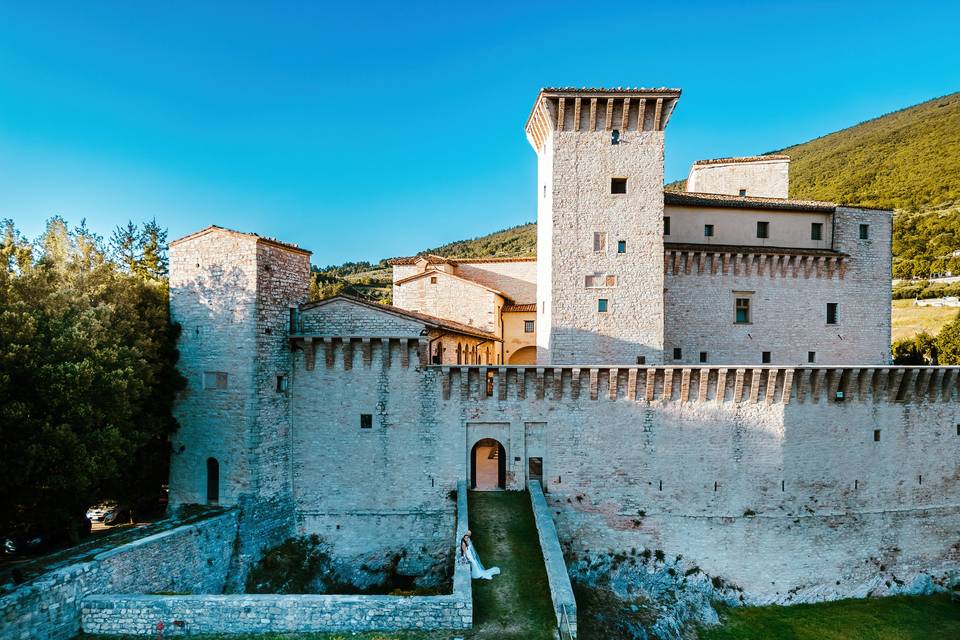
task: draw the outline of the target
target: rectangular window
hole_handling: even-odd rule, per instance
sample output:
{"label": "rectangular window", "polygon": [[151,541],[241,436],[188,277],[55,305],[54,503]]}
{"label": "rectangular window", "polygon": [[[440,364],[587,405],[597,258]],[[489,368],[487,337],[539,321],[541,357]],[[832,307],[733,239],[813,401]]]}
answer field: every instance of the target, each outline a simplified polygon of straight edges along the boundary
{"label": "rectangular window", "polygon": [[838,303],[827,303],[826,316],[826,324],[830,325],[834,325],[838,324]]}
{"label": "rectangular window", "polygon": [[740,324],[750,324],[750,298],[736,298],[735,303],[735,323]]}
{"label": "rectangular window", "polygon": [[[637,356],[636,361],[637,365],[645,365],[646,363],[645,356]],[[960,425],[958,425],[958,435],[960,435]]]}
{"label": "rectangular window", "polygon": [[606,246],[607,234],[604,232],[595,232],[593,236],[593,248],[595,252],[606,252]]}
{"label": "rectangular window", "polygon": [[596,275],[586,275],[585,278],[585,288],[594,288],[596,285]]}
{"label": "rectangular window", "polygon": [[627,178],[611,178],[611,194],[627,194]]}
{"label": "rectangular window", "polygon": [[771,363],[771,352],[767,351],[763,351],[761,355],[761,359],[762,363],[767,364]]}
{"label": "rectangular window", "polygon": [[865,240],[869,239],[869,224],[859,224],[859,237],[861,240]]}
{"label": "rectangular window", "polygon": [[674,347],[673,350],[673,360],[681,360],[682,358],[682,349],[679,347]]}
{"label": "rectangular window", "polygon": [[664,235],[668,235],[672,234],[670,229],[671,227],[670,223],[671,217],[667,216],[663,218],[664,224]]}
{"label": "rectangular window", "polygon": [[617,275],[605,275],[605,286],[610,287],[615,287],[617,284]]}
{"label": "rectangular window", "polygon": [[713,237],[714,235],[714,225],[712,224],[705,224],[704,227],[704,236],[707,237]]}
{"label": "rectangular window", "polygon": [[739,189],[739,196],[743,197],[747,195],[747,190],[745,189]]}
{"label": "rectangular window", "polygon": [[621,254],[626,253],[626,241],[624,240],[619,240],[617,244],[617,252]]}
{"label": "rectangular window", "polygon": [[535,329],[535,322],[531,320],[526,320],[528,321],[524,321],[524,333],[534,333]]}
{"label": "rectangular window", "polygon": [[769,238],[769,222],[765,221],[757,221],[757,238],[765,239]]}
{"label": "rectangular window", "polygon": [[203,389],[215,389],[219,390],[226,389],[228,385],[228,374],[224,372],[204,372],[203,377]]}
{"label": "rectangular window", "polygon": [[598,299],[598,312],[604,313],[608,311],[608,299]]}
{"label": "rectangular window", "polygon": [[430,284],[437,284],[437,277],[435,276],[431,276],[430,279]]}
{"label": "rectangular window", "polygon": [[372,428],[372,414],[360,414],[360,427],[364,429]]}
{"label": "rectangular window", "polygon": [[875,429],[873,433],[873,436],[874,442],[879,442],[880,440],[881,431],[879,429]]}
{"label": "rectangular window", "polygon": [[811,223],[811,240],[819,241],[823,239],[823,223]]}
{"label": "rectangular window", "polygon": [[278,374],[276,377],[276,392],[286,392],[288,388],[288,379],[286,375]]}
{"label": "rectangular window", "polygon": [[807,361],[812,364],[816,362],[816,352],[812,351],[808,351],[808,357]]}
{"label": "rectangular window", "polygon": [[702,363],[707,363],[708,359],[708,355],[707,352],[700,352],[699,355],[699,362]]}

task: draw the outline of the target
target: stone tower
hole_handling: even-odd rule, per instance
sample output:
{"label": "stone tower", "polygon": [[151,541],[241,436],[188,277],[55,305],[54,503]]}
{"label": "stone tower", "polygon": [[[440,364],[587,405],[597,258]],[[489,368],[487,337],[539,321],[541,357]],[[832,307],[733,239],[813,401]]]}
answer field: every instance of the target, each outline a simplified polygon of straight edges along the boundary
{"label": "stone tower", "polygon": [[676,89],[542,89],[526,124],[526,135],[538,155],[537,364],[655,364],[663,361],[664,295],[663,210],[664,130],[681,92]]}
{"label": "stone tower", "polygon": [[172,319],[181,325],[179,370],[187,379],[187,387],[178,400],[174,413],[181,427],[174,437],[170,484],[170,506],[189,504],[216,504],[243,508],[241,557],[256,554],[256,548],[289,534],[292,527],[293,509],[289,455],[289,397],[287,391],[291,366],[288,339],[292,308],[308,300],[309,252],[278,241],[213,226],[170,243],[170,306]]}

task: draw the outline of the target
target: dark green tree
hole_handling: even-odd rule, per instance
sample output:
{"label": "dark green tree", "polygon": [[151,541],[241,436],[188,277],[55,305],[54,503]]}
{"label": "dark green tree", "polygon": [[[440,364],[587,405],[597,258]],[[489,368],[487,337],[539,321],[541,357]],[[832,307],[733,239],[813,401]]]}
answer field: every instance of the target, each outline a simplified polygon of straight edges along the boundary
{"label": "dark green tree", "polygon": [[936,338],[936,344],[939,354],[939,364],[944,365],[956,365],[960,364],[960,313],[956,318],[942,327]]}
{"label": "dark green tree", "polygon": [[892,348],[892,354],[895,365],[934,365],[938,363],[938,348],[936,339],[927,332],[921,332],[914,335],[894,341]]}

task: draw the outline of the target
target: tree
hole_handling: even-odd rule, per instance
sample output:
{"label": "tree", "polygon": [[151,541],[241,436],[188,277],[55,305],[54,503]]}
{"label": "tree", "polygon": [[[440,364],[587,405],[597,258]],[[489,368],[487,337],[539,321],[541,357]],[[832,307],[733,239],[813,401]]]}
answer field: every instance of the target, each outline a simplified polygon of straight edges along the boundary
{"label": "tree", "polygon": [[944,365],[956,365],[960,364],[960,313],[956,318],[942,327],[936,338],[936,346],[939,352],[939,364]]}
{"label": "tree", "polygon": [[0,252],[5,261],[0,273],[0,456],[6,467],[0,478],[0,524],[5,528],[14,523],[51,523],[68,528],[89,504],[110,497],[131,504],[158,497],[160,485],[166,480],[170,436],[177,426],[171,412],[173,398],[184,383],[175,366],[177,328],[169,322],[166,283],[131,273],[106,257],[101,240],[82,225],[71,232],[63,218],[54,218],[31,248],[7,221]]}
{"label": "tree", "polygon": [[938,349],[937,340],[927,332],[921,332],[912,336],[894,341],[892,348],[892,354],[895,365],[912,365],[916,366],[927,365],[934,365],[938,363]]}

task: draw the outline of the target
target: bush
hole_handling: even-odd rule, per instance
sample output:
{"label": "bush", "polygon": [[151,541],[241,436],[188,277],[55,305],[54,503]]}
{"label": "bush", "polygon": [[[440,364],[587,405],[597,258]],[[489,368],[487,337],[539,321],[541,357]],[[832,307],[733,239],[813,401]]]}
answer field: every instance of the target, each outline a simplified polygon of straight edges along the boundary
{"label": "bush", "polygon": [[956,318],[942,327],[935,341],[935,347],[937,351],[937,362],[942,365],[955,365],[960,364],[960,313]]}
{"label": "bush", "polygon": [[925,331],[914,335],[894,341],[892,348],[892,356],[895,364],[916,366],[929,365],[936,365],[938,361],[938,354],[939,350],[937,342],[938,338],[935,338]]}
{"label": "bush", "polygon": [[268,593],[297,594],[312,593],[316,591],[314,585],[319,575],[332,573],[330,556],[323,550],[321,538],[315,534],[305,537],[291,538],[266,552],[263,556],[251,569],[247,578],[246,593]]}

